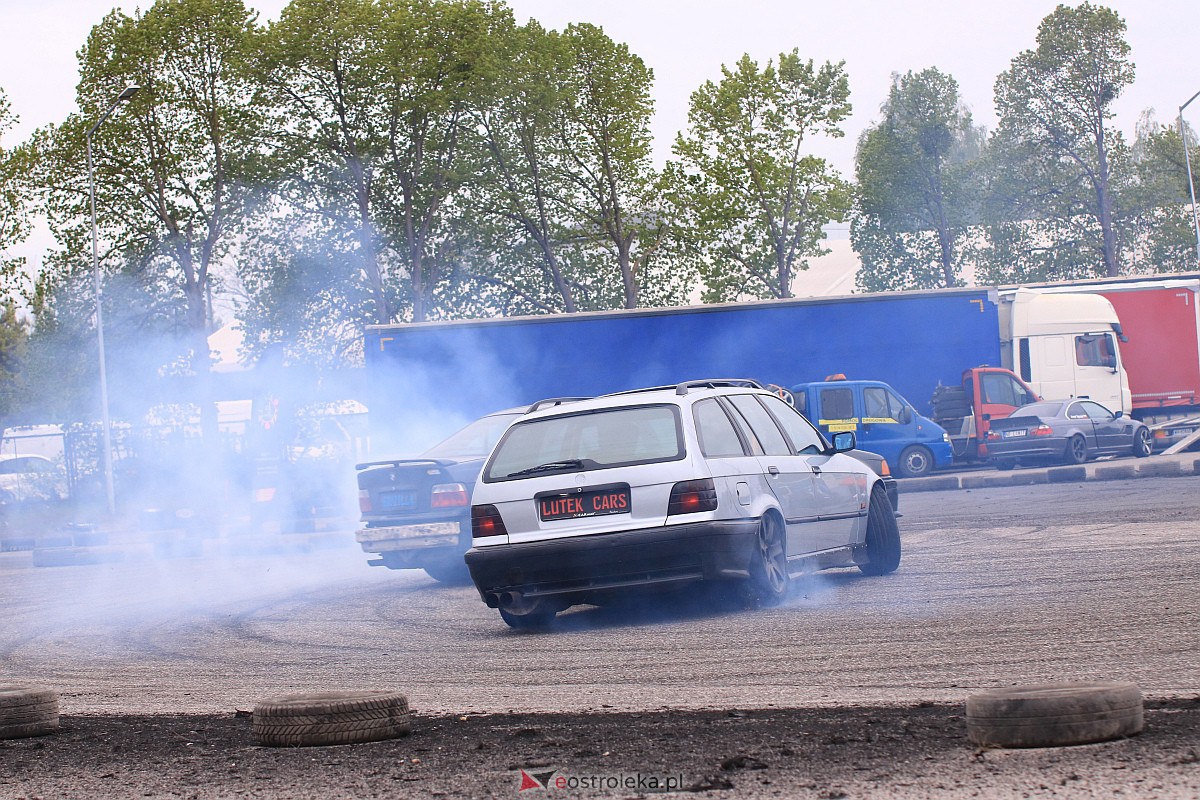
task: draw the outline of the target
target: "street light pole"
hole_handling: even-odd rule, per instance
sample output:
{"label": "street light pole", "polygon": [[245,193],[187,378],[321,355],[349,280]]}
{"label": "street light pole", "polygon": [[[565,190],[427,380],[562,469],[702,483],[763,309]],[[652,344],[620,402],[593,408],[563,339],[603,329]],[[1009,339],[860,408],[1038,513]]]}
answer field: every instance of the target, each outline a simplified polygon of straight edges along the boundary
{"label": "street light pole", "polygon": [[1196,194],[1190,161],[1186,130],[1183,115],[1184,109],[1200,95],[1200,90],[1189,99],[1189,100],[1179,107],[1179,124],[1185,155],[1185,163],[1187,168],[1193,220],[1196,238],[1197,260],[1197,265],[1200,266],[1200,216],[1197,211]]}
{"label": "street light pole", "polygon": [[106,111],[86,134],[87,163],[89,183],[95,310],[97,336],[103,435],[103,458],[107,509],[110,516],[115,515],[115,496],[114,492],[109,408],[106,371],[102,302],[102,288],[99,265],[95,183],[92,139],[100,127],[119,105],[133,97],[140,88],[132,85],[125,88]]}

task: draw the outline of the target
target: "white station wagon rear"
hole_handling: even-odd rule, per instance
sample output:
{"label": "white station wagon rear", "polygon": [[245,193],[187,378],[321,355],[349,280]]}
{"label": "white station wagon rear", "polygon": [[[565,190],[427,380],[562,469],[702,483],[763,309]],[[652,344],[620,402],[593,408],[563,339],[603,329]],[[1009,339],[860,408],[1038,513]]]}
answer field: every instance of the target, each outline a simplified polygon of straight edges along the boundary
{"label": "white station wagon rear", "polygon": [[531,412],[512,425],[488,459],[473,493],[472,546],[465,559],[483,600],[514,627],[541,627],[563,609],[640,588],[704,581],[740,581],[763,606],[784,599],[791,577],[804,570],[856,565],[868,575],[895,571],[901,555],[895,514],[877,474],[846,452],[854,447],[854,434],[838,434],[832,447],[810,423],[783,400],[750,381],[721,380],[620,393]]}

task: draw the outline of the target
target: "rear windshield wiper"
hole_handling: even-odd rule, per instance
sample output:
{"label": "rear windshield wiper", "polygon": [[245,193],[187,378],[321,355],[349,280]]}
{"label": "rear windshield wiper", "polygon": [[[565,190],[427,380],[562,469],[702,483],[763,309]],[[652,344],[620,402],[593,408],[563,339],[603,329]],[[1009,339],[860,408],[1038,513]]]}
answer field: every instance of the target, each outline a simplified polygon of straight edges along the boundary
{"label": "rear windshield wiper", "polygon": [[549,462],[507,474],[505,477],[515,477],[547,471],[561,470],[580,469],[584,468],[584,462],[579,459],[566,459],[562,460]]}

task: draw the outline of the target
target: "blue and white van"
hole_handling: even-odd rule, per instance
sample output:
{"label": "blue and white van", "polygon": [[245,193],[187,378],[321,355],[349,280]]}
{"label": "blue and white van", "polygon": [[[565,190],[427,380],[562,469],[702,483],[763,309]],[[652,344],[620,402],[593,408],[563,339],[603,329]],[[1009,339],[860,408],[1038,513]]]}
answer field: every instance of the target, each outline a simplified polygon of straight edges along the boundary
{"label": "blue and white van", "polygon": [[920,414],[887,383],[867,380],[848,380],[835,374],[825,381],[798,384],[791,387],[795,406],[800,411],[829,438],[836,432],[854,431],[858,448],[882,455],[901,477],[920,477],[929,475],[933,470],[949,466],[953,458],[949,435],[941,426]]}

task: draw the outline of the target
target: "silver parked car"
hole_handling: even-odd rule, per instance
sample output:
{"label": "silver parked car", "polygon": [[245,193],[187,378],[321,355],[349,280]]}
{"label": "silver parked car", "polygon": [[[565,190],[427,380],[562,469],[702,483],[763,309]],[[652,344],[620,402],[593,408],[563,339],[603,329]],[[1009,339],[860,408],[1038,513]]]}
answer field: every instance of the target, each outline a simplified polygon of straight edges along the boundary
{"label": "silver parked car", "polygon": [[1111,411],[1095,401],[1075,399],[1060,401],[1041,401],[1018,408],[1009,417],[991,420],[987,443],[989,456],[996,467],[1002,470],[1012,469],[1015,465],[1049,461],[1079,464],[1101,455],[1130,455],[1147,458],[1152,452],[1152,435],[1144,423]]}
{"label": "silver parked car", "polygon": [[527,414],[509,428],[488,458],[472,496],[472,546],[465,559],[481,598],[512,627],[542,627],[564,608],[636,589],[698,581],[741,581],[764,606],[782,601],[793,575],[803,570],[857,565],[863,573],[877,575],[895,571],[900,561],[900,533],[880,475],[847,453],[855,444],[853,433],[836,434],[832,447],[800,413],[753,381],[703,381],[604,396]]}

